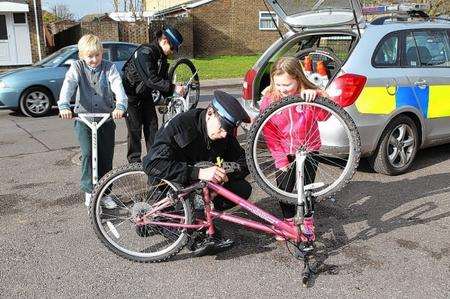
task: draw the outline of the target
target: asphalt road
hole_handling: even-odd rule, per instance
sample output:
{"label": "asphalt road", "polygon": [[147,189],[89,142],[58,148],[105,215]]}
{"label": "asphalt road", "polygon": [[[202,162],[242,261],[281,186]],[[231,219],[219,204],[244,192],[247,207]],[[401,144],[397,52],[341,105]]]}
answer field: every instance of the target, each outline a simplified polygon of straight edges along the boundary
{"label": "asphalt road", "polygon": [[[420,151],[413,169],[410,173],[395,177],[388,177],[372,173],[364,161],[354,179],[346,189],[337,195],[335,202],[325,201],[317,204],[318,258],[322,263],[310,289],[304,289],[301,285],[302,264],[291,256],[284,246],[277,244],[271,237],[246,231],[234,225],[220,224],[227,236],[232,237],[238,244],[229,251],[213,256],[194,258],[185,249],[171,261],[155,264],[139,264],[122,259],[109,252],[97,239],[90,225],[79,187],[79,166],[75,165],[79,152],[72,128],[73,122],[58,119],[56,114],[38,119],[28,118],[6,111],[0,111],[0,277],[0,297],[143,297],[205,297],[355,297],[448,298],[450,294],[450,153],[448,145]],[[119,120],[114,166],[125,164],[126,131],[124,122]],[[251,199],[276,214],[280,214],[277,204],[255,186]]]}

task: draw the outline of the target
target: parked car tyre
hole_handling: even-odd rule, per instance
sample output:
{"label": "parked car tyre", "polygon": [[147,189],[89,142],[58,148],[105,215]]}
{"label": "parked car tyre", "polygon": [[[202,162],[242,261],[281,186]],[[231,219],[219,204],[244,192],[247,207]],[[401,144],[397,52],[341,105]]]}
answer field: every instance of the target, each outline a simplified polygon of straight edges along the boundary
{"label": "parked car tyre", "polygon": [[50,111],[54,102],[51,92],[46,89],[42,87],[30,87],[23,92],[20,101],[20,111],[25,115],[33,117],[41,117],[47,115]]}
{"label": "parked car tyre", "polygon": [[398,175],[407,172],[415,157],[419,146],[419,140],[418,129],[414,121],[409,117],[405,115],[400,115],[392,120],[385,129],[381,135],[380,142],[374,155],[368,159],[371,165],[376,172],[391,175]]}

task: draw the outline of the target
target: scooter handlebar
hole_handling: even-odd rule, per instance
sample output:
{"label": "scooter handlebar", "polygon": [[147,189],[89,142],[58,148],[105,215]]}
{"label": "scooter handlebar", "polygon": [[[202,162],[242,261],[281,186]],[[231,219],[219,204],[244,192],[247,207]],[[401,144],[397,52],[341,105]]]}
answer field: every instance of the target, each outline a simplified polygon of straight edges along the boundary
{"label": "scooter handlebar", "polygon": [[[76,113],[72,111],[72,118],[76,118],[80,116],[78,115],[83,115],[87,117],[103,117],[107,115],[112,118],[112,113]],[[128,117],[128,113],[126,110],[123,115],[124,118]],[[59,117],[61,117],[60,114]]]}

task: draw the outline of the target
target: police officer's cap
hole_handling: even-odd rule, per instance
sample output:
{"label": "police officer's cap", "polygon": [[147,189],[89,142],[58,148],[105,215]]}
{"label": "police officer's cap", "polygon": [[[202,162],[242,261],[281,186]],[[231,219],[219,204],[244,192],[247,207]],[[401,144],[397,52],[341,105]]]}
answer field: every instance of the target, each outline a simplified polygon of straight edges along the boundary
{"label": "police officer's cap", "polygon": [[236,98],[225,92],[216,90],[214,92],[214,96],[211,102],[211,105],[220,117],[222,122],[222,126],[225,130],[230,131],[234,129],[239,126],[243,122],[248,123],[250,122],[250,118],[246,111],[243,108]]}
{"label": "police officer's cap", "polygon": [[179,46],[182,44],[183,40],[183,38],[179,31],[171,26],[166,26],[163,31],[164,36],[166,37],[171,45],[175,51],[178,51]]}

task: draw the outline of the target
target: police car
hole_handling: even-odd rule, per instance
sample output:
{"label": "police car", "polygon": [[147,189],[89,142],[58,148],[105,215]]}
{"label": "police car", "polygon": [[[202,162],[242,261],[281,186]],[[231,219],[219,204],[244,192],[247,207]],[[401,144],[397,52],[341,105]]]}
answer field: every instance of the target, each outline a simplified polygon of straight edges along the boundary
{"label": "police car", "polygon": [[[427,4],[415,4],[385,5],[363,8],[358,0],[343,0],[327,1],[317,0],[298,5],[296,1],[270,1],[271,5],[276,14],[290,30],[270,46],[246,75],[241,103],[252,117],[258,114],[262,90],[270,84],[269,72],[274,61],[283,56],[294,56],[298,58],[310,80],[318,86],[326,89],[330,97],[350,104],[346,109],[355,121],[361,135],[362,155],[367,157],[375,171],[390,175],[405,173],[412,164],[418,149],[450,142],[450,20],[442,18],[431,18],[426,15]],[[331,123],[319,123],[330,128],[321,128],[322,144],[345,147],[340,138],[340,134]],[[376,14],[369,23],[366,13]]]}

